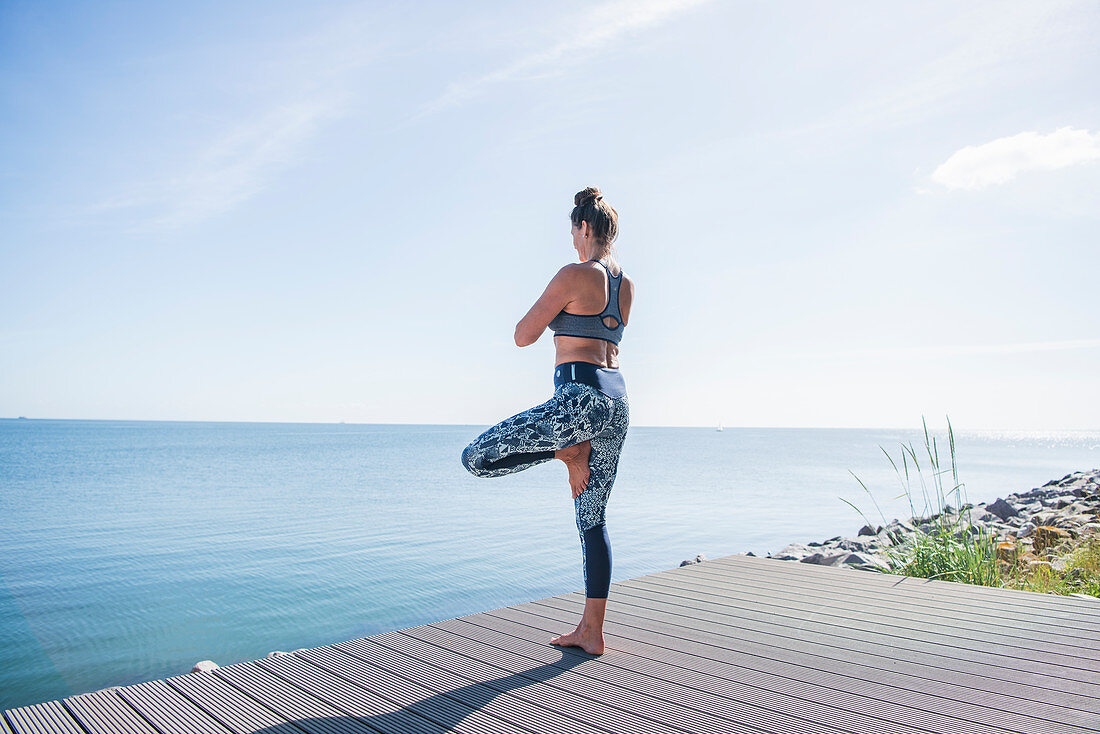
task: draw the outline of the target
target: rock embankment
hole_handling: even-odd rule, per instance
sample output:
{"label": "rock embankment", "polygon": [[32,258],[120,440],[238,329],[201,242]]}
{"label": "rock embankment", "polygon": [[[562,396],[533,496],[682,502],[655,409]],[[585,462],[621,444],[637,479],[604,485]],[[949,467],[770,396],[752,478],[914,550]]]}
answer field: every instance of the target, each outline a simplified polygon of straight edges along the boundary
{"label": "rock embankment", "polygon": [[[895,570],[888,553],[912,541],[917,533],[934,534],[944,527],[953,528],[958,539],[984,531],[997,541],[998,552],[1002,559],[1014,558],[1032,566],[1044,563],[1058,572],[1065,569],[1066,558],[1058,556],[1058,550],[1064,543],[1088,534],[1100,534],[1100,469],[1070,474],[1024,493],[1010,494],[991,503],[967,504],[957,509],[947,507],[943,513],[921,518],[896,519],[884,526],[865,525],[854,538],[838,536],[820,542],[792,543],[767,558],[862,570],[888,572]],[[684,560],[680,566],[704,562],[706,557],[700,555],[693,560]]]}
{"label": "rock embankment", "polygon": [[[190,673],[205,672],[209,672],[221,667],[211,660],[204,660],[196,663],[191,669]],[[267,659],[293,654],[289,652],[276,650],[269,652],[266,656]],[[291,652],[298,652],[307,648],[299,648]]]}
{"label": "rock embankment", "polygon": [[1066,562],[1053,553],[1062,542],[1100,531],[1100,470],[1070,474],[1024,493],[1010,494],[991,503],[967,504],[957,509],[946,507],[944,513],[923,518],[895,519],[886,526],[863,526],[855,538],[838,536],[821,542],[793,543],[767,557],[822,565],[876,571],[893,571],[887,550],[906,544],[917,533],[933,534],[943,527],[953,527],[956,537],[961,541],[967,534],[976,535],[983,529],[997,540],[999,553],[1019,552],[1025,561],[1048,564],[1056,570]]}

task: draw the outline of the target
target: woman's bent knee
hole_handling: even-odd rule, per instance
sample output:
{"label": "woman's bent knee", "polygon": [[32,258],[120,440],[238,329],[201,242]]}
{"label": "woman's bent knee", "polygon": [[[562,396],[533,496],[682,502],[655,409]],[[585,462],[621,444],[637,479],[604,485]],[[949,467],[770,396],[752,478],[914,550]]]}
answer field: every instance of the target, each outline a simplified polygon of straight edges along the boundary
{"label": "woman's bent knee", "polygon": [[468,471],[476,476],[482,476],[482,465],[481,458],[475,449],[474,444],[469,444],[462,452],[461,457],[461,461],[463,465]]}

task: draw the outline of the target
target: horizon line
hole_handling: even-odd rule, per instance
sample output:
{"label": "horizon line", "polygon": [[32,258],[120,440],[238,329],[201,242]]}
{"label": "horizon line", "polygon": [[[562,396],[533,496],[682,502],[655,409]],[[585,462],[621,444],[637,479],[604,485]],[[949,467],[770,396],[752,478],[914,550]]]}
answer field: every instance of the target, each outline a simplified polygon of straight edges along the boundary
{"label": "horizon line", "polygon": [[[184,423],[251,424],[289,425],[343,425],[366,426],[435,426],[476,427],[493,424],[471,423],[375,422],[365,421],[247,420],[119,418],[68,418],[13,416],[0,416],[0,421],[66,421],[71,422]],[[804,429],[827,430],[881,430],[922,431],[924,427],[884,426],[856,425],[852,426],[792,425],[779,426],[769,425],[731,425],[719,424],[723,430],[771,429],[776,430],[795,430]],[[962,428],[961,431],[987,432],[998,431],[1042,432],[1062,431],[1067,432],[1100,432],[1100,427],[1086,428],[1034,428],[1009,427],[1005,428]],[[636,424],[632,428],[697,428],[718,431],[718,426],[714,424]],[[929,432],[943,429],[929,428]]]}

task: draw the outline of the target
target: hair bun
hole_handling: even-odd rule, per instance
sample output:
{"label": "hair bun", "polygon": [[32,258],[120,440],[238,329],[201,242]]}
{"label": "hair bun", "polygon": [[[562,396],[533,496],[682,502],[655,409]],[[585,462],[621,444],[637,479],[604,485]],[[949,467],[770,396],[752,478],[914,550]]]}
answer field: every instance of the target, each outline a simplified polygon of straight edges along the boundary
{"label": "hair bun", "polygon": [[590,186],[575,195],[575,206],[580,206],[599,202],[603,197],[602,193],[599,188]]}
{"label": "hair bun", "polygon": [[574,201],[574,207],[570,214],[570,219],[573,227],[580,228],[583,222],[587,222],[590,234],[595,237],[597,243],[609,247],[616,238],[618,233],[618,214],[609,202],[605,201],[599,188],[590,186],[575,194]]}

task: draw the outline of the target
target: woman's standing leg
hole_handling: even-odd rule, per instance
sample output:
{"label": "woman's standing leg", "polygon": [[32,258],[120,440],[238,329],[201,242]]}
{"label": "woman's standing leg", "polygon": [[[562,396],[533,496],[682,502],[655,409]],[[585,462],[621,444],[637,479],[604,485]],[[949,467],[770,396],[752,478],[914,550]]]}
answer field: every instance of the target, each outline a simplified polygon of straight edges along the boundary
{"label": "woman's standing leg", "polygon": [[551,644],[581,647],[591,654],[602,654],[605,648],[603,626],[612,568],[611,549],[606,527],[606,506],[616,477],[619,458],[629,424],[629,405],[626,396],[613,400],[613,413],[607,427],[591,440],[590,468],[591,473],[587,488],[575,501],[578,530],[580,534],[586,594],[585,611],[575,631],[552,640]]}

